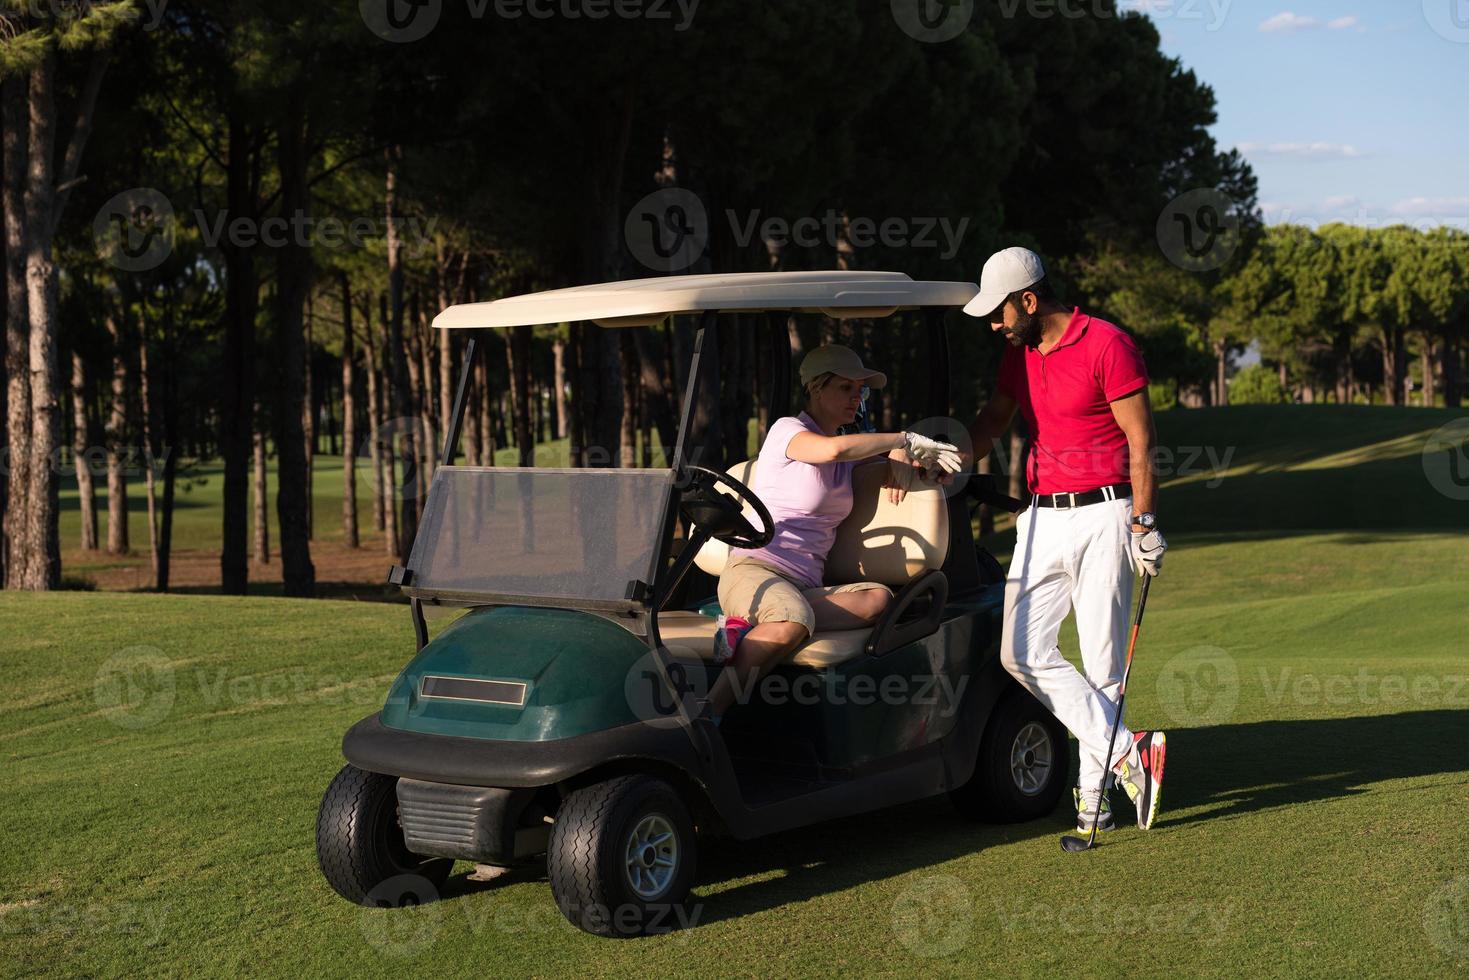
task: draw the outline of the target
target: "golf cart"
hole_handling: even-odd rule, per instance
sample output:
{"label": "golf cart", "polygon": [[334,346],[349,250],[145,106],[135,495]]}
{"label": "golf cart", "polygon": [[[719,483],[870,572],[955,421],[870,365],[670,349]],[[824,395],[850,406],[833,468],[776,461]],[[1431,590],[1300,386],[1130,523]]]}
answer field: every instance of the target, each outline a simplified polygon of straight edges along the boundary
{"label": "golf cart", "polygon": [[[943,311],[962,306],[978,291],[972,283],[914,281],[899,272],[807,272],[668,277],[565,289],[449,308],[434,326],[470,331],[453,416],[410,557],[389,576],[409,597],[419,652],[395,679],[382,710],[354,725],[342,741],[347,762],[326,791],[316,824],[319,864],[333,889],[355,903],[398,906],[436,895],[455,859],[503,867],[544,855],[553,896],[568,920],[596,935],[633,935],[666,929],[684,920],[700,834],[747,839],[946,793],[964,815],[1002,822],[1034,819],[1052,811],[1068,779],[1066,731],[1004,672],[998,658],[1003,572],[972,540],[970,507],[977,502],[1018,509],[975,474],[947,487],[918,480],[897,504],[882,490],[887,461],[859,465],[854,472],[854,505],[825,564],[828,583],[875,580],[893,587],[895,600],[872,628],[817,632],[717,726],[699,714],[716,673],[713,657],[717,605],[710,595],[730,547],[756,547],[770,540],[774,522],[749,486],[757,459],[723,472],[697,465],[686,450],[706,334],[717,321],[766,330],[774,355],[766,389],[771,420],[791,412],[789,311],[878,320],[901,310],[924,310],[932,363],[930,415],[947,415],[948,363]],[[672,457],[665,469],[467,467],[452,465],[480,329],[591,320],[605,328],[659,324],[674,314],[699,314]],[[466,609],[429,642],[425,609]]]}

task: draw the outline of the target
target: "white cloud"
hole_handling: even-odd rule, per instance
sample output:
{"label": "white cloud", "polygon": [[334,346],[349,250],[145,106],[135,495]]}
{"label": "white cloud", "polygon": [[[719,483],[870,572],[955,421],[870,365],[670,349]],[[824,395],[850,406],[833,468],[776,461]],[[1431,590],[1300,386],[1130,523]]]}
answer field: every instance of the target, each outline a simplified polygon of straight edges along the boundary
{"label": "white cloud", "polygon": [[1251,142],[1240,143],[1237,148],[1242,154],[1260,156],[1275,156],[1306,160],[1352,159],[1359,158],[1365,155],[1351,145],[1321,142],[1303,143],[1281,142],[1267,144]]}
{"label": "white cloud", "polygon": [[1358,25],[1359,19],[1356,15],[1351,15],[1338,18],[1328,22],[1327,27],[1332,30],[1340,30],[1349,29]]}
{"label": "white cloud", "polygon": [[1315,18],[1306,16],[1301,16],[1286,10],[1260,23],[1258,30],[1265,33],[1287,33],[1319,27],[1321,22]]}
{"label": "white cloud", "polygon": [[1453,213],[1462,215],[1469,211],[1469,197],[1441,197],[1437,198],[1415,197],[1396,202],[1391,209],[1395,214],[1417,216],[1432,216]]}

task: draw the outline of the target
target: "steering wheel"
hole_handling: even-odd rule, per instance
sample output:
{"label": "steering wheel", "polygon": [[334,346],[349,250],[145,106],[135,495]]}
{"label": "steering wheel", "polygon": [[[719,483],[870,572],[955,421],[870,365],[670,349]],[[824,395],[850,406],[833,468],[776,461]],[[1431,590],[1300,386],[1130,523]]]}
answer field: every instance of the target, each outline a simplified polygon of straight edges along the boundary
{"label": "steering wheel", "polygon": [[[708,531],[713,539],[735,548],[754,549],[763,547],[772,540],[775,524],[766,506],[748,487],[729,474],[686,463],[683,469],[690,488],[684,490],[680,504],[680,512],[691,523]],[[748,504],[760,518],[764,530],[757,530],[744,515],[741,503]],[[738,501],[717,489],[721,484],[733,492]]]}

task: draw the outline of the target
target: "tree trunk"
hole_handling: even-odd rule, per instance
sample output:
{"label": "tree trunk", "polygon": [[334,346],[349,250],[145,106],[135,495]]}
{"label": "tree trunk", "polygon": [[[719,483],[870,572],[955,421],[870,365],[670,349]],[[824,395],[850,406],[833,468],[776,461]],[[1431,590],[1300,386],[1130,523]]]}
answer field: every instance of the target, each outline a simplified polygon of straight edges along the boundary
{"label": "tree trunk", "polygon": [[[227,234],[220,244],[225,264],[225,298],[222,395],[220,405],[220,449],[223,460],[223,504],[221,570],[222,591],[227,594],[245,595],[248,582],[248,560],[247,543],[251,460],[255,429],[255,324],[259,302],[259,289],[253,249],[233,243]],[[253,147],[254,131],[246,122],[244,100],[237,92],[230,100],[226,195],[228,219],[249,221],[256,218],[255,183],[260,160]]]}
{"label": "tree trunk", "polygon": [[78,489],[81,530],[81,548],[85,551],[97,551],[99,547],[98,538],[98,526],[93,475],[91,465],[89,438],[90,431],[84,360],[77,352],[72,351],[72,361],[73,453]]}
{"label": "tree trunk", "polygon": [[[302,422],[305,385],[303,374],[306,352],[302,318],[304,303],[310,288],[310,249],[293,238],[277,251],[277,319],[282,369],[278,389],[278,409],[275,413],[277,472],[277,513],[284,594],[295,598],[314,595],[315,575],[308,538],[308,453]],[[308,210],[307,158],[305,124],[300,93],[292,93],[282,117],[277,148],[282,214],[305,218]]]}
{"label": "tree trunk", "polygon": [[259,564],[269,564],[270,558],[268,509],[267,457],[262,417],[254,432],[252,439],[253,473],[253,560]]}
{"label": "tree trunk", "polygon": [[490,377],[485,352],[481,349],[476,355],[475,373],[477,381],[476,388],[476,400],[471,410],[479,416],[480,466],[495,466],[495,453],[496,445],[490,407]]}
{"label": "tree trunk", "polygon": [[305,459],[305,532],[308,540],[314,539],[314,460],[317,438],[316,430],[318,417],[312,360],[314,316],[312,306],[312,291],[308,286],[305,290],[304,350],[302,369],[304,387],[301,406],[301,414]]}
{"label": "tree trunk", "polygon": [[160,534],[157,588],[161,593],[169,590],[173,513],[176,483],[178,446],[177,420],[178,408],[176,373],[176,352],[173,339],[174,298],[171,293],[163,317],[163,370],[161,380],[163,391],[162,434],[166,456],[164,461],[162,515]]}
{"label": "tree trunk", "polygon": [[584,458],[586,439],[586,430],[583,419],[584,414],[582,405],[583,393],[582,355],[583,349],[582,326],[576,323],[570,323],[569,328],[566,369],[571,395],[568,411],[568,464],[572,467],[580,467],[586,464]]}
{"label": "tree trunk", "polygon": [[149,381],[147,326],[146,321],[140,324],[138,390],[139,396],[142,456],[145,468],[144,472],[150,564],[153,586],[156,590],[159,586],[159,535],[156,490],[156,475],[155,470],[156,450],[154,445],[152,420],[153,409]]}
{"label": "tree trunk", "polygon": [[649,327],[630,328],[636,348],[642,388],[640,399],[645,422],[649,422],[657,431],[663,454],[660,465],[670,465],[672,450],[676,440],[678,422],[674,407],[678,401],[673,395],[674,376],[667,369],[668,360],[660,349],[658,339]]}
{"label": "tree trunk", "polygon": [[1461,357],[1458,340],[1446,328],[1439,342],[1439,347],[1444,383],[1445,407],[1458,409],[1461,405],[1462,391]]}
{"label": "tree trunk", "polygon": [[530,355],[533,327],[526,325],[510,327],[506,334],[507,367],[510,373],[512,402],[511,415],[514,432],[514,440],[518,454],[518,466],[532,466],[534,462],[534,451],[535,445],[533,436],[530,397]]}
{"label": "tree trunk", "polygon": [[[385,528],[385,491],[380,431],[382,411],[382,402],[380,394],[376,334],[370,303],[364,303],[363,314],[365,343],[367,394],[367,418],[369,429],[368,445],[373,483],[372,505],[374,529],[382,532]],[[350,447],[350,451],[356,452],[355,447]]]}
{"label": "tree trunk", "polygon": [[352,319],[352,300],[348,275],[344,270],[340,275],[343,328],[342,367],[341,387],[342,393],[343,499],[342,510],[344,545],[352,549],[359,547],[356,488],[355,445],[356,438],[354,386],[354,341]]}
{"label": "tree trunk", "polygon": [[387,356],[391,358],[392,372],[390,387],[395,412],[404,428],[399,441],[404,491],[396,545],[398,554],[404,561],[410,553],[417,528],[417,502],[414,490],[417,474],[416,434],[408,421],[414,417],[403,326],[404,308],[404,272],[402,264],[402,246],[397,227],[397,173],[402,154],[401,146],[392,146],[386,150],[386,245],[389,280],[389,304]]}
{"label": "tree trunk", "polygon": [[1433,371],[1433,345],[1434,339],[1431,333],[1424,331],[1420,353],[1422,380],[1422,406],[1427,407],[1433,407],[1435,403],[1435,385]]}
{"label": "tree trunk", "polygon": [[1400,327],[1382,327],[1382,341],[1384,380],[1384,395],[1386,403],[1391,406],[1401,406],[1406,403],[1403,380],[1406,370],[1404,343],[1404,330]]}
{"label": "tree trunk", "polygon": [[27,590],[51,590],[60,585],[58,506],[59,475],[54,464],[60,436],[59,377],[57,349],[59,285],[51,247],[58,213],[54,174],[56,53],[48,52],[31,74],[28,179],[26,195],[26,272],[30,321],[29,354],[31,432],[29,484],[26,499],[25,546],[30,554],[22,585]]}
{"label": "tree trunk", "polygon": [[1229,402],[1228,397],[1227,374],[1228,346],[1224,341],[1220,340],[1214,342],[1214,350],[1216,358],[1216,373],[1213,404],[1217,406],[1226,406]]}
{"label": "tree trunk", "polygon": [[107,553],[114,555],[127,554],[130,550],[128,519],[127,480],[125,471],[127,448],[125,444],[127,436],[128,374],[124,351],[125,341],[121,334],[118,315],[109,308],[106,318],[106,325],[111,341],[111,361],[112,365],[110,414],[105,435],[107,454],[108,484],[108,536]]}
{"label": "tree trunk", "polygon": [[555,416],[555,427],[553,438],[558,439],[565,438],[567,434],[567,425],[565,395],[566,375],[565,359],[567,342],[565,338],[558,335],[553,341],[552,347],[553,361],[552,381]]}
{"label": "tree trunk", "polygon": [[637,466],[637,426],[638,412],[637,408],[639,379],[635,346],[628,330],[623,330],[618,333],[622,366],[622,416],[619,437],[619,464],[622,468],[631,469]]}
{"label": "tree trunk", "polygon": [[[436,335],[438,358],[439,428],[446,433],[452,423],[454,387],[453,360],[450,330],[433,330],[430,317],[430,335]],[[437,239],[438,255],[438,305],[440,313],[452,303],[448,291],[448,267],[443,238]]]}
{"label": "tree trunk", "polygon": [[25,579],[29,553],[25,546],[24,522],[28,507],[31,417],[29,379],[29,314],[26,278],[26,236],[25,195],[29,130],[27,76],[19,74],[3,81],[3,192],[5,239],[7,426],[8,466],[4,520],[5,587],[18,590]]}

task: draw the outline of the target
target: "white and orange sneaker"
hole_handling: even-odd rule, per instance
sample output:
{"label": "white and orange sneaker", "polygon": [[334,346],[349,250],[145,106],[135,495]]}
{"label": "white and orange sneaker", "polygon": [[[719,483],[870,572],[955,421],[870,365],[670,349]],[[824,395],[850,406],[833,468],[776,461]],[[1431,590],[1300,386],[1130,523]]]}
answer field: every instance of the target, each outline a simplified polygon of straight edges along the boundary
{"label": "white and orange sneaker", "polygon": [[1146,830],[1153,826],[1159,807],[1166,752],[1166,734],[1160,731],[1135,733],[1132,749],[1116,768],[1117,779],[1136,808],[1138,828]]}

